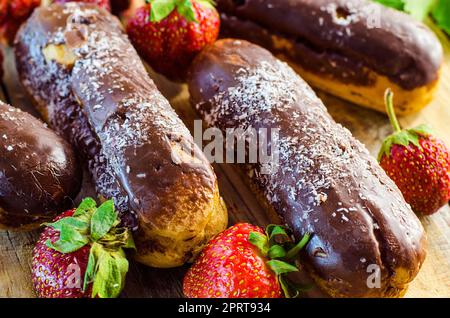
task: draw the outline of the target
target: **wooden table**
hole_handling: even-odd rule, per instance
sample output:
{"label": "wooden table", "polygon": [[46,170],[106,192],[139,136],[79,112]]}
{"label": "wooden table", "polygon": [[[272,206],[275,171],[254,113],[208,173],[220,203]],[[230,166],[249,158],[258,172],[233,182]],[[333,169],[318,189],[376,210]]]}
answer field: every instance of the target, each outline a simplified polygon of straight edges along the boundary
{"label": "wooden table", "polygon": [[[429,238],[428,256],[419,275],[410,286],[407,297],[450,297],[450,207],[446,206],[437,214],[421,219]],[[31,251],[40,231],[27,233],[0,232],[0,297],[34,297],[30,282]],[[319,96],[323,99],[333,117],[352,131],[354,135],[366,145],[373,155],[377,154],[381,142],[391,131],[387,117],[373,111],[364,109],[319,92]],[[153,269],[132,262],[123,297],[182,297],[181,283],[186,267],[167,270]],[[216,165],[215,169],[218,176],[222,195],[229,208],[230,222],[245,221],[264,226],[269,222],[264,215],[263,210],[247,187],[240,178],[234,167],[225,165]],[[422,113],[400,119],[403,127],[410,127],[422,123],[432,124],[437,134],[450,146],[450,40],[440,33],[446,52],[442,83],[434,101]],[[11,49],[4,49],[6,55],[5,68],[6,72],[0,93],[0,99],[35,114],[18,81]],[[170,101],[188,127],[192,128],[195,114],[188,102],[187,90],[185,86],[174,85],[158,75],[151,74],[160,89]],[[94,195],[91,184],[86,176],[84,186],[79,198],[89,195]]]}

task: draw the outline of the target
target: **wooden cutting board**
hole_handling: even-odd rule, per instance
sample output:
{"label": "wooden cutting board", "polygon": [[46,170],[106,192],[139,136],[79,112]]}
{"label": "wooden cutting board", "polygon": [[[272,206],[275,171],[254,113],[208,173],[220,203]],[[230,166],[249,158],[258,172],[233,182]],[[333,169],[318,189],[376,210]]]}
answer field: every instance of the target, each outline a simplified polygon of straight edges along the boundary
{"label": "wooden cutting board", "polygon": [[[432,216],[420,218],[428,234],[429,242],[428,255],[420,273],[410,286],[407,297],[450,297],[450,207],[446,206],[438,213]],[[0,297],[34,297],[30,281],[31,251],[40,231],[25,233],[0,232]],[[363,142],[375,157],[383,139],[392,132],[386,116],[348,103],[320,92],[318,92],[334,118],[352,131],[356,138]],[[181,286],[182,277],[187,267],[166,270],[154,269],[132,262],[123,297],[182,297]],[[257,201],[232,166],[216,165],[215,169],[219,179],[221,192],[229,208],[230,222],[245,221],[263,226],[269,222]],[[401,118],[401,122],[404,127],[411,127],[417,124],[424,123],[432,124],[437,134],[450,146],[450,41],[445,35],[439,33],[445,48],[445,64],[443,69],[441,86],[434,101],[419,114]],[[5,52],[5,75],[0,92],[0,99],[35,114],[17,79],[13,55],[10,49],[3,48]],[[188,102],[188,95],[186,86],[175,85],[155,74],[151,74],[159,88],[170,101],[188,127],[192,129],[195,114]],[[78,199],[95,194],[89,180],[86,176],[83,189]]]}

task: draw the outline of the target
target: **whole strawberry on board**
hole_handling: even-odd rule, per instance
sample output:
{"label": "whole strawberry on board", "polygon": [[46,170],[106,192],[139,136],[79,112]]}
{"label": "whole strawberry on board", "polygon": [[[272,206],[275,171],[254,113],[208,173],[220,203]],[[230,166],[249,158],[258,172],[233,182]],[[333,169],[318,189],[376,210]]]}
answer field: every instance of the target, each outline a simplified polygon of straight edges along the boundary
{"label": "whole strawberry on board", "polygon": [[284,296],[289,297],[297,297],[304,287],[297,286],[285,278],[287,273],[297,272],[298,268],[294,265],[299,252],[308,243],[310,235],[306,234],[298,244],[294,244],[284,228],[280,226],[270,225],[265,232],[262,228],[245,223],[241,223],[233,226],[214,237],[204,249],[199,257],[184,277],[183,286],[183,293],[190,298],[279,298]]}
{"label": "whole strawberry on board", "polygon": [[430,215],[436,212],[450,200],[450,151],[442,141],[434,137],[429,126],[422,125],[412,129],[401,129],[394,112],[393,99],[393,94],[391,90],[386,91],[386,104],[390,120],[395,132],[384,141],[380,151],[378,159],[383,168],[400,189],[405,199],[411,206],[415,212],[425,215]]}
{"label": "whole strawberry on board", "polygon": [[41,0],[0,0],[0,42],[6,42],[7,44],[12,45],[16,34],[21,24],[32,14],[33,10],[41,4]]}
{"label": "whole strawberry on board", "polygon": [[147,0],[145,5],[137,9],[134,14],[128,21],[127,32],[131,41],[140,55],[154,70],[164,75],[171,80],[181,81],[185,79],[189,66],[194,58],[206,45],[214,43],[218,36],[220,25],[220,17],[210,0]]}
{"label": "whole strawberry on board", "polygon": [[53,3],[58,3],[62,4],[70,2],[79,2],[86,3],[95,4],[109,11],[111,11],[111,9],[110,0],[53,0]]}
{"label": "whole strawberry on board", "polygon": [[32,281],[38,297],[45,298],[109,298],[118,297],[124,286],[126,274],[129,266],[124,249],[135,247],[130,230],[120,226],[120,222],[112,200],[107,201],[97,208],[94,199],[86,198],[77,209],[68,211],[57,217],[53,223],[47,225],[33,251],[32,270]]}

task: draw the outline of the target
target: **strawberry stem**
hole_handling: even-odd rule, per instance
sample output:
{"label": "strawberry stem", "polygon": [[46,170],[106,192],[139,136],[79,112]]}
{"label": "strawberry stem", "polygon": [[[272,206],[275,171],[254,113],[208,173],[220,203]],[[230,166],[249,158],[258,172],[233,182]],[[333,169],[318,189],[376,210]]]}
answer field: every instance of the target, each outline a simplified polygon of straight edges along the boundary
{"label": "strawberry stem", "polygon": [[288,259],[292,259],[297,256],[300,251],[301,250],[303,249],[305,245],[309,242],[311,235],[310,233],[306,233],[303,237],[299,243],[290,250],[287,252],[286,257]]}
{"label": "strawberry stem", "polygon": [[391,124],[394,129],[395,133],[401,132],[401,128],[397,118],[395,114],[394,108],[394,104],[393,99],[394,95],[391,89],[390,88],[386,90],[385,97],[385,102],[387,111]]}

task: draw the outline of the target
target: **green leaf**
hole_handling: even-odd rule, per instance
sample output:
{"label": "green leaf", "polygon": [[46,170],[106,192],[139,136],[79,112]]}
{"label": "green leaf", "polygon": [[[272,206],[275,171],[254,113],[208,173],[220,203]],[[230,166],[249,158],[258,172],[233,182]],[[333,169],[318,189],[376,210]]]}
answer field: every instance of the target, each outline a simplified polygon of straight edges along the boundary
{"label": "green leaf", "polygon": [[404,8],[404,4],[403,0],[375,0],[373,1],[378,2],[386,6],[394,8],[398,10],[403,10]]}
{"label": "green leaf", "polygon": [[274,226],[271,230],[269,236],[270,241],[273,238],[278,235],[287,236],[287,234],[285,230],[282,226]]}
{"label": "green leaf", "polygon": [[300,251],[300,250],[304,248],[309,241],[311,236],[311,234],[310,233],[306,233],[303,237],[292,249],[287,252],[286,257],[288,259],[292,259],[296,257]]}
{"label": "green leaf", "polygon": [[136,250],[136,248],[133,236],[131,235],[130,231],[127,231],[128,234],[126,242],[124,246],[123,247],[123,248],[128,249],[132,249]]}
{"label": "green leaf", "polygon": [[117,213],[115,212],[113,200],[108,200],[103,203],[93,214],[91,220],[91,236],[94,241],[101,239],[104,235],[108,233],[116,222],[118,218]]}
{"label": "green leaf", "polygon": [[314,285],[310,284],[310,285],[297,284],[293,282],[285,277],[279,276],[279,281],[286,298],[298,298],[301,294],[302,293],[309,291],[313,288],[314,288]]}
{"label": "green leaf", "polygon": [[164,19],[175,9],[177,4],[177,0],[153,0],[151,3],[151,8],[150,21],[153,22],[158,22]]}
{"label": "green leaf", "polygon": [[269,236],[269,239],[274,228],[279,226],[280,225],[271,224],[267,226],[265,230],[265,232],[268,238]]}
{"label": "green leaf", "polygon": [[251,232],[248,239],[251,244],[255,246],[256,246],[263,256],[267,256],[269,248],[269,243],[266,235],[256,232]]}
{"label": "green leaf", "polygon": [[433,134],[434,132],[431,126],[426,124],[422,124],[412,129],[409,129],[410,134],[411,133],[420,135],[425,137]]}
{"label": "green leaf", "polygon": [[286,252],[284,248],[282,246],[278,245],[274,245],[270,247],[268,251],[268,255],[270,259],[282,258],[286,256]]}
{"label": "green leaf", "polygon": [[67,254],[65,253],[71,253],[76,251],[87,244],[89,241],[88,239],[83,237],[83,239],[78,241],[62,241],[60,240],[54,243],[47,239],[46,246],[61,253]]}
{"label": "green leaf", "polygon": [[436,0],[403,0],[404,2],[404,11],[408,13],[415,18],[421,21],[425,19],[429,14],[432,7],[435,1]]}
{"label": "green leaf", "polygon": [[83,221],[77,218],[73,217],[67,217],[59,220],[53,223],[45,223],[44,225],[51,227],[59,232],[63,226],[70,227],[71,227],[80,231],[87,231],[89,228],[89,223]]}
{"label": "green leaf", "polygon": [[432,10],[432,16],[438,26],[442,29],[448,34],[450,35],[450,1],[446,0],[438,0]]}
{"label": "green leaf", "polygon": [[[378,161],[380,161],[384,155],[390,158],[392,145],[399,145],[407,147],[411,142],[415,146],[420,148],[419,139],[419,135],[416,131],[417,127],[416,129],[411,129],[409,130],[405,129],[397,133],[395,133],[385,139],[380,150],[378,157]],[[424,134],[428,130],[423,126],[418,126],[419,131],[423,130]]]}
{"label": "green leaf", "polygon": [[99,256],[97,260],[96,269],[94,276],[92,297],[107,298],[113,298],[118,297],[124,286],[125,278],[127,272],[130,267],[122,248],[115,252],[109,252],[103,248],[98,251]]}
{"label": "green leaf", "polygon": [[278,279],[278,281],[283,291],[285,298],[291,298],[291,295],[289,286],[286,281],[282,276],[279,276]]}
{"label": "green leaf", "polygon": [[77,217],[87,213],[87,214],[91,215],[96,208],[97,206],[96,201],[89,197],[84,199],[83,200],[78,207],[73,215],[73,217]]}
{"label": "green leaf", "polygon": [[292,272],[297,272],[298,270],[298,268],[288,263],[278,260],[271,260],[267,262],[267,264],[272,271],[277,275],[279,275]]}
{"label": "green leaf", "polygon": [[79,249],[90,242],[88,236],[81,233],[74,227],[73,228],[70,224],[62,223],[58,225],[59,227],[59,233],[60,235],[59,240],[52,244],[49,239],[46,243],[47,246],[61,253],[71,253]]}
{"label": "green leaf", "polygon": [[177,5],[177,10],[180,15],[184,17],[187,21],[196,23],[198,22],[195,15],[195,11],[192,2],[192,0],[179,0],[178,4]]}
{"label": "green leaf", "polygon": [[83,286],[83,291],[86,291],[89,284],[93,282],[94,280],[95,273],[97,260],[98,251],[99,247],[101,247],[98,243],[93,243],[89,254],[88,263],[86,269]]}

